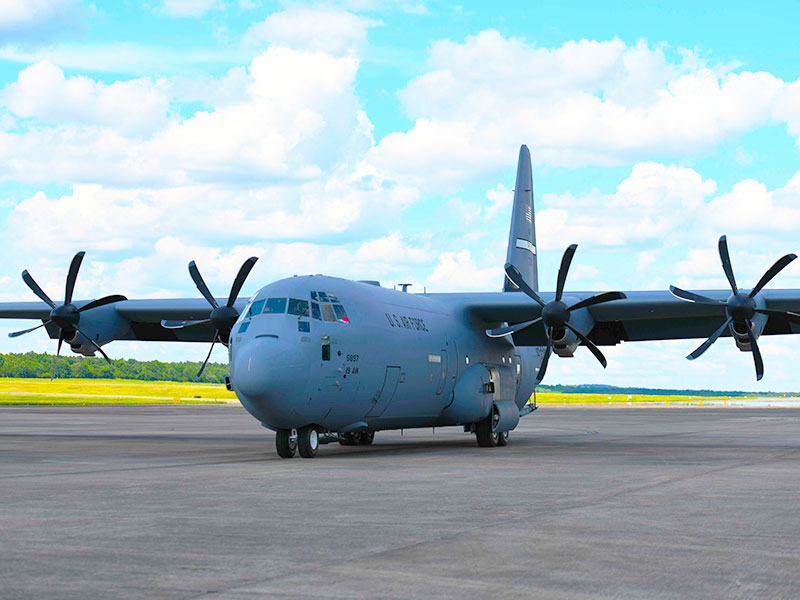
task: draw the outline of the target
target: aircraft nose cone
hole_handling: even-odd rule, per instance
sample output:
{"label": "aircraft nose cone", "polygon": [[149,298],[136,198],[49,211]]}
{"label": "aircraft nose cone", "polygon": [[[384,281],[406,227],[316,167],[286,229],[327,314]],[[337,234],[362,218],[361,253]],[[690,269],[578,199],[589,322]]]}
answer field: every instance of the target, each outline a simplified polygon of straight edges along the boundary
{"label": "aircraft nose cone", "polygon": [[309,364],[296,341],[290,345],[273,336],[262,336],[245,342],[239,346],[234,346],[231,364],[231,381],[237,396],[248,411],[264,423],[275,428],[290,428],[297,427],[308,405],[307,389],[310,371]]}

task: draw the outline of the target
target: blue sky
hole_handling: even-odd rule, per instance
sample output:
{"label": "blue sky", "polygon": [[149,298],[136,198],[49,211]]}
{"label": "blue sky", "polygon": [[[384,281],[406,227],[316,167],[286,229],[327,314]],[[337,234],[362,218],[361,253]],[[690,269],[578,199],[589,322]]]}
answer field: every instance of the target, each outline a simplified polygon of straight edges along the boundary
{"label": "blue sky", "polygon": [[[719,235],[728,233],[739,280],[754,280],[780,255],[795,250],[800,217],[800,56],[794,28],[800,14],[797,3],[671,3],[665,8],[630,2],[582,3],[468,3],[353,1],[324,3],[260,2],[253,0],[152,0],[146,3],[67,0],[0,0],[0,233],[6,253],[0,269],[0,300],[32,299],[18,276],[27,267],[47,289],[60,289],[70,257],[81,248],[88,252],[76,293],[86,297],[122,292],[131,297],[195,296],[185,263],[195,258],[215,291],[222,296],[242,259],[254,254],[261,258],[244,292],[291,274],[315,272],[394,283],[405,280],[434,291],[495,290],[500,287],[517,150],[525,142],[533,152],[542,289],[551,289],[562,249],[574,241],[581,246],[570,280],[573,289],[666,289],[670,283],[692,288],[725,287],[714,246]],[[799,390],[791,361],[800,341],[770,338],[763,341],[768,376],[757,386],[749,358],[723,342],[693,364],[683,358],[698,342],[630,344],[608,350],[609,368],[602,372],[588,355],[554,362],[547,383],[591,382],[662,387]],[[110,355],[200,360],[201,346],[113,343]],[[55,344],[35,335],[0,342],[1,351],[51,350]],[[800,267],[791,266],[774,285],[800,288]]]}

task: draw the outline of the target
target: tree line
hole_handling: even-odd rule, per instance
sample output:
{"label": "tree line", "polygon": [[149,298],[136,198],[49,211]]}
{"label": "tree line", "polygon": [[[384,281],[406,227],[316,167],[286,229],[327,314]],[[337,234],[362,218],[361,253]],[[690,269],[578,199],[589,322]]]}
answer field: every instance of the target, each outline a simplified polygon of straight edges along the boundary
{"label": "tree line", "polygon": [[[102,358],[75,356],[60,356],[58,363],[58,378],[104,379],[129,379],[149,381],[170,381],[181,382],[198,381],[210,383],[222,383],[224,377],[228,372],[228,364],[209,363],[200,379],[195,378],[202,362],[182,362],[140,361],[133,359],[114,359],[110,365]],[[28,352],[19,354],[12,353],[0,354],[0,377],[21,378],[51,378],[54,372],[55,356],[51,354]]]}

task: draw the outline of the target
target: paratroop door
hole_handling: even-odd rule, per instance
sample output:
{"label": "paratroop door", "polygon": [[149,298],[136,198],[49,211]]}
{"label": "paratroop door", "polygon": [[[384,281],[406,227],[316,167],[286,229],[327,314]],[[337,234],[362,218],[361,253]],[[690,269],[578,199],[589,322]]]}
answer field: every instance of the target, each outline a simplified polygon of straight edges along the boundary
{"label": "paratroop door", "polygon": [[388,366],[386,369],[384,383],[379,393],[373,400],[374,404],[365,416],[369,417],[375,417],[379,416],[386,410],[394,395],[398,385],[401,369],[396,366]]}
{"label": "paratroop door", "polygon": [[448,355],[446,350],[442,350],[440,354],[441,356],[441,361],[440,363],[441,371],[436,393],[438,395],[442,394],[446,381],[448,369]]}

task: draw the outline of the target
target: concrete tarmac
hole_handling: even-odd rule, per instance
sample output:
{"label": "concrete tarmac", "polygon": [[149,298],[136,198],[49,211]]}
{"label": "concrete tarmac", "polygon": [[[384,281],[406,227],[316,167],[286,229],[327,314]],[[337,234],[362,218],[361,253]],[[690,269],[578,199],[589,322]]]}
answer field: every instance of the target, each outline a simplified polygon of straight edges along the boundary
{"label": "concrete tarmac", "polygon": [[316,459],[278,459],[272,436],[239,407],[228,406],[0,407],[0,598],[97,599],[412,598],[800,598],[800,411],[789,409],[615,408],[544,408],[523,419],[506,448],[483,449],[458,428],[378,433],[373,447],[322,446]]}

